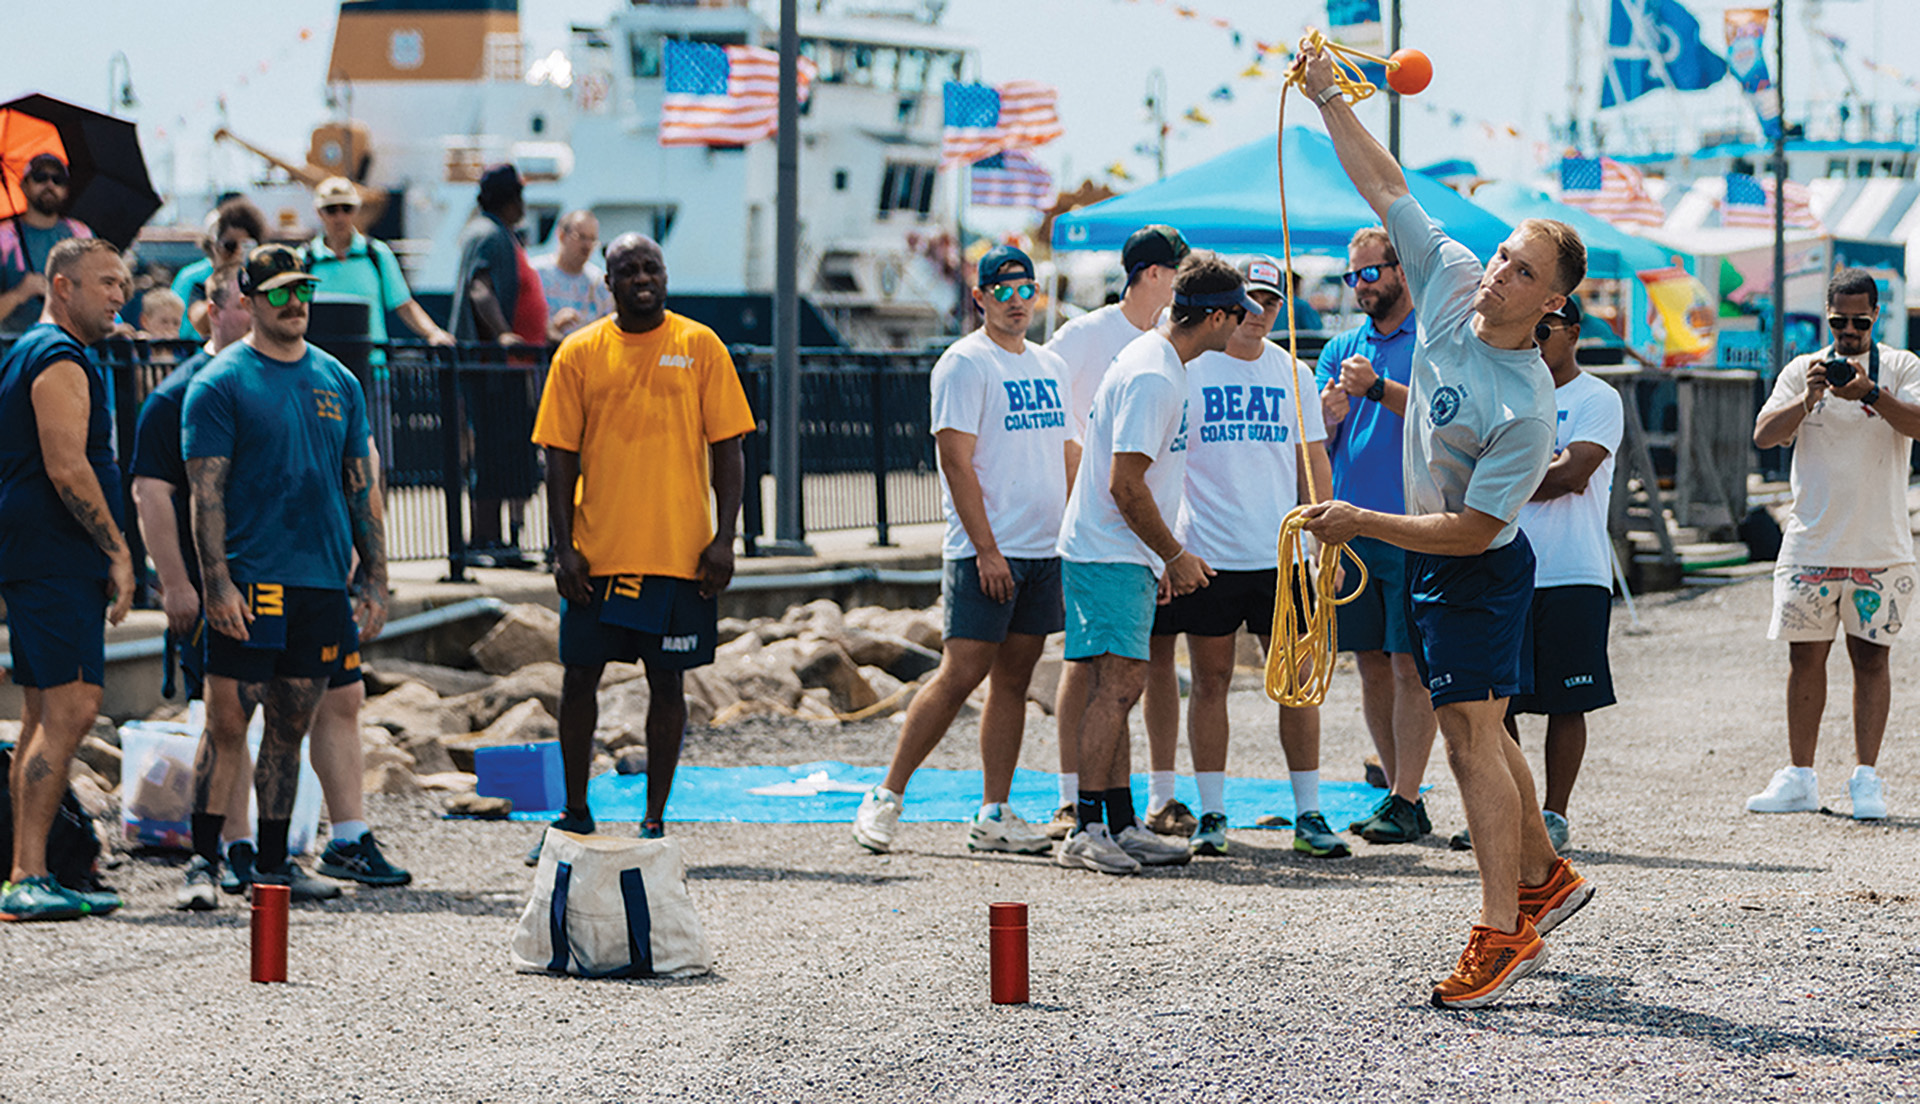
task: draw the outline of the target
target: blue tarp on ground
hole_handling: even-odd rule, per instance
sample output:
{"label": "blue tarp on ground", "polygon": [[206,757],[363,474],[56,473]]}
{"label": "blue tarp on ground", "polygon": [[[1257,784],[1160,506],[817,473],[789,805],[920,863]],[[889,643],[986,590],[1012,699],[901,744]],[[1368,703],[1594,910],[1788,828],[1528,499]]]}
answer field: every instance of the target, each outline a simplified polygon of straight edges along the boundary
{"label": "blue tarp on ground", "polygon": [[[1059,217],[1053,226],[1052,245],[1055,250],[1119,250],[1131,232],[1148,223],[1166,223],[1179,229],[1192,246],[1230,253],[1266,252],[1278,257],[1283,253],[1274,137],[1270,135],[1155,183]],[[1324,133],[1294,126],[1286,131],[1287,207],[1294,253],[1344,255],[1352,233],[1380,221],[1342,170],[1330,140]],[[1410,172],[1408,182],[1415,199],[1451,235],[1485,261],[1512,230],[1507,223],[1428,176]]]}
{"label": "blue tarp on ground", "polygon": [[[851,823],[863,792],[884,779],[885,769],[824,761],[795,766],[723,767],[682,766],[677,771],[666,815],[666,820],[751,823]],[[916,822],[961,822],[971,818],[981,803],[982,773],[924,768],[913,776],[902,820]],[[1226,812],[1233,827],[1254,827],[1256,818],[1266,814],[1295,815],[1291,787],[1286,780],[1228,777],[1225,789]],[[597,822],[639,822],[645,813],[645,776],[606,772],[589,782],[588,799]],[[1322,811],[1337,832],[1368,814],[1385,792],[1358,782],[1321,782]],[[1037,823],[1048,820],[1059,803],[1058,775],[1022,769],[1016,772],[1009,801],[1024,818]],[[845,792],[818,792],[811,796],[760,795],[749,791],[770,787],[819,790],[818,782],[843,787]],[[1178,778],[1176,796],[1197,812],[1200,805],[1191,777]],[[515,810],[514,820],[551,820],[559,810]],[[1143,773],[1132,778],[1136,800],[1144,805],[1148,779]]]}

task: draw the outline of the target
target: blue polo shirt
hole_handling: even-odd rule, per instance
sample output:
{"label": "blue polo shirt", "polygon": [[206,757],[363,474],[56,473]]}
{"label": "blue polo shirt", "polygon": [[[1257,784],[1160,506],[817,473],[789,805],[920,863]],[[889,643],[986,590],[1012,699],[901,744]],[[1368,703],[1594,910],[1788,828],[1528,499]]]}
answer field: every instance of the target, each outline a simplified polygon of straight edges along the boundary
{"label": "blue polo shirt", "polygon": [[26,331],[0,361],[0,583],[49,578],[107,578],[108,556],[69,511],[45,470],[31,388],[46,368],[63,361],[77,362],[86,373],[90,403],[86,441],[87,457],[116,526],[122,523],[121,477],[111,445],[111,420],[106,380],[78,340],[55,323],[38,323]]}
{"label": "blue polo shirt", "polygon": [[370,304],[369,337],[375,344],[388,340],[387,313],[405,305],[412,297],[397,258],[387,244],[355,231],[345,255],[336,254],[326,246],[324,234],[308,242],[309,270],[319,281],[315,292],[322,296],[346,298]]}
{"label": "blue polo shirt", "polygon": [[238,582],[344,590],[351,570],[352,541],[344,483],[345,461],[368,455],[368,423],[360,384],[338,360],[309,344],[302,359],[290,362],[268,358],[243,341],[222,351],[188,383],[182,419],[182,442],[185,459],[231,458],[225,497],[227,558],[231,577]]}
{"label": "blue polo shirt", "polygon": [[[1367,509],[1390,514],[1405,514],[1402,466],[1403,418],[1382,404],[1358,397],[1351,399],[1347,418],[1329,432],[1327,444],[1332,467],[1333,497]],[[1338,376],[1340,362],[1352,355],[1367,356],[1378,375],[1401,385],[1410,385],[1417,318],[1411,311],[1401,325],[1390,334],[1381,334],[1371,319],[1332,338],[1323,349],[1316,365],[1316,380],[1322,388]]]}
{"label": "blue polo shirt", "polygon": [[182,447],[182,412],[188,386],[197,372],[212,361],[212,356],[203,347],[182,363],[149,393],[139,412],[131,471],[134,476],[161,480],[175,487],[174,506],[179,544],[188,577],[197,592],[200,587],[200,569],[191,525],[189,485]]}

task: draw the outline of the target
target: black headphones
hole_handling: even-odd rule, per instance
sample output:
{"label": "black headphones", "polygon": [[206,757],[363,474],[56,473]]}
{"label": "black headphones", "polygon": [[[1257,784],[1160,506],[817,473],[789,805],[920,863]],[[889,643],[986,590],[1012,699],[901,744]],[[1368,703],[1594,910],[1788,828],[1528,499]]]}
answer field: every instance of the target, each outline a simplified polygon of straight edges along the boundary
{"label": "black headphones", "polygon": [[1544,320],[1536,324],[1534,335],[1537,342],[1543,342],[1549,338],[1553,329]]}
{"label": "black headphones", "polygon": [[[1548,317],[1559,317],[1567,326],[1578,325],[1582,319],[1582,312],[1576,300],[1569,296],[1561,309]],[[1537,342],[1543,342],[1551,336],[1552,328],[1544,318],[1536,324],[1534,335]]]}

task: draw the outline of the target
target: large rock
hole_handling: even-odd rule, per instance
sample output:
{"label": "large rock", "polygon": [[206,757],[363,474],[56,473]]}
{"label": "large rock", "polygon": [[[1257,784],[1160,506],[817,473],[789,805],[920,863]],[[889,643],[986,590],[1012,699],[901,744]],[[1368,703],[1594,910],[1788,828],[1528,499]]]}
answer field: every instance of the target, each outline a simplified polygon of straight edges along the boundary
{"label": "large rock", "polygon": [[470,650],[481,669],[495,675],[505,675],[533,663],[558,661],[559,614],[538,604],[525,603],[513,606]]}
{"label": "large rock", "polygon": [[796,710],[796,715],[814,724],[831,725],[839,724],[840,720],[829,691],[824,688],[814,688],[805,691]]}
{"label": "large rock", "polygon": [[484,729],[513,707],[529,700],[536,700],[553,716],[558,716],[564,671],[560,663],[543,661],[527,665],[497,679],[490,679],[484,688],[445,701],[445,707],[464,714],[467,718],[466,727],[470,730]]}
{"label": "large rock", "polygon": [[790,607],[781,619],[784,623],[798,627],[803,631],[810,630],[826,637],[837,636],[844,627],[844,616],[838,605],[830,599],[821,598],[799,606]]}
{"label": "large rock", "polygon": [[717,643],[723,645],[732,641],[751,631],[752,627],[748,621],[739,618],[729,617],[720,618],[717,624]]}
{"label": "large rock", "polygon": [[937,611],[891,610],[874,607],[863,607],[846,614],[845,622],[848,626],[899,637],[938,653],[943,647],[941,618]]}
{"label": "large rock", "polygon": [[645,679],[636,679],[610,687],[603,684],[598,694],[599,715],[595,733],[596,740],[606,747],[625,746],[624,740],[635,738],[644,743],[644,723],[650,703],[650,688]]}
{"label": "large rock", "polygon": [[117,787],[121,777],[122,755],[120,748],[91,734],[83,738],[75,753],[75,758],[82,762],[107,782],[109,788]]}
{"label": "large rock", "polygon": [[505,819],[512,813],[512,800],[502,797],[484,797],[471,792],[455,792],[445,799],[445,808],[450,815],[473,817],[483,819]]}
{"label": "large rock", "polygon": [[468,793],[473,791],[477,785],[477,776],[470,773],[453,770],[423,774],[416,774],[415,779],[422,789],[428,791],[454,793]]}
{"label": "large rock", "polygon": [[367,793],[397,795],[418,794],[422,789],[411,771],[397,763],[383,763],[378,765],[369,765],[364,775],[363,791]]}
{"label": "large rock", "polygon": [[704,726],[712,722],[714,717],[741,700],[729,682],[720,676],[712,666],[691,669],[684,676],[684,692],[687,709],[687,724]]}
{"label": "large rock", "polygon": [[1043,655],[1036,663],[1029,682],[1027,696],[1028,700],[1036,704],[1048,715],[1052,715],[1055,709],[1060,680],[1064,671],[1064,660],[1057,656]]}
{"label": "large rock", "polygon": [[486,673],[400,659],[381,658],[364,664],[362,669],[370,695],[384,694],[398,688],[408,681],[417,682],[427,686],[443,697],[454,697],[484,688],[493,681],[493,676]]}
{"label": "large rock", "polygon": [[818,645],[794,671],[803,687],[827,689],[834,710],[839,713],[852,713],[877,703],[878,696],[862,675],[858,666],[845,650],[837,644],[829,642]]}
{"label": "large rock", "polygon": [[861,674],[873,691],[880,702],[888,703],[886,707],[874,715],[887,716],[904,710],[912,700],[913,692],[907,685],[882,668],[867,666],[861,668]]}
{"label": "large rock", "polygon": [[471,730],[472,726],[464,710],[449,709],[446,701],[430,688],[420,683],[409,682],[394,690],[367,700],[360,713],[363,725],[378,725],[403,740],[462,733]]}
{"label": "large rock", "polygon": [[[731,690],[733,700],[759,700],[790,708],[796,703],[804,687],[793,669],[799,649],[785,640],[774,647],[740,648],[737,641],[723,654],[716,653],[715,664],[700,670],[725,683]],[[715,706],[715,712],[732,702],[721,702]]]}
{"label": "large rock", "polygon": [[484,730],[463,736],[447,738],[441,741],[457,770],[474,772],[474,751],[480,747],[526,744],[558,739],[557,722],[537,700],[527,700],[510,709]]}
{"label": "large rock", "polygon": [[404,751],[412,758],[414,772],[422,776],[456,771],[455,764],[440,736],[422,734],[416,735],[408,734],[395,737],[395,746]]}
{"label": "large rock", "polygon": [[937,669],[941,658],[940,653],[921,646],[901,637],[864,629],[848,628],[839,636],[839,641],[854,661],[862,667],[879,667],[903,682],[912,682]]}

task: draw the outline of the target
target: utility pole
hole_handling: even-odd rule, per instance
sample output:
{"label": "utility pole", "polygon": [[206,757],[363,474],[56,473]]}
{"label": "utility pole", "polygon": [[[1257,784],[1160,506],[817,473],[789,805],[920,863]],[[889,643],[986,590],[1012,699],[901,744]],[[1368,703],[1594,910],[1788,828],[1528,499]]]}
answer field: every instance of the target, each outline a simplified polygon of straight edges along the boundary
{"label": "utility pole", "polygon": [[[1388,89],[1388,151],[1397,163],[1401,157],[1401,95]],[[1389,56],[1401,49],[1402,29],[1401,0],[1391,0],[1391,11],[1389,19],[1389,37],[1388,52]]]}
{"label": "utility pole", "polygon": [[[774,541],[760,543],[760,548],[774,555],[812,555],[804,540],[803,500],[799,442],[799,334],[797,272],[799,121],[797,89],[798,36],[797,29],[797,0],[780,0],[778,131],[777,135],[776,256],[773,399],[769,428],[772,436],[772,465],[776,491]],[[762,493],[756,484],[745,489],[748,494]]]}
{"label": "utility pole", "polygon": [[1787,175],[1785,137],[1788,123],[1785,112],[1784,79],[1785,39],[1784,0],[1774,0],[1774,19],[1776,38],[1776,53],[1774,89],[1779,120],[1774,141],[1774,231],[1772,327],[1772,357],[1776,373],[1786,364],[1785,334],[1785,244],[1784,197]]}

